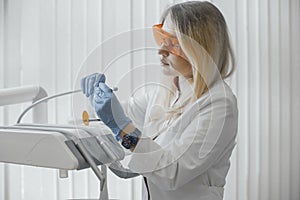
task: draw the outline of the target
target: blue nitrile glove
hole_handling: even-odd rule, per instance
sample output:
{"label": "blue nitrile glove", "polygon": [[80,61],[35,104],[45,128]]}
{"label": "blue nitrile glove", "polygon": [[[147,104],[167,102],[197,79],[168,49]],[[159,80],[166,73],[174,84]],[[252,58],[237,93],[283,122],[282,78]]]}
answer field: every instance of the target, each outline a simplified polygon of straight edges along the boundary
{"label": "blue nitrile glove", "polygon": [[131,121],[125,114],[122,108],[120,103],[117,98],[113,92],[111,88],[108,87],[105,83],[101,82],[94,89],[94,94],[92,99],[91,100],[93,106],[99,118],[111,129],[115,136],[118,141],[119,141],[121,132]]}
{"label": "blue nitrile glove", "polygon": [[104,74],[96,73],[89,75],[81,79],[81,87],[82,91],[85,95],[91,99],[94,93],[94,87],[98,86],[100,82],[102,82],[104,83],[106,79]]}

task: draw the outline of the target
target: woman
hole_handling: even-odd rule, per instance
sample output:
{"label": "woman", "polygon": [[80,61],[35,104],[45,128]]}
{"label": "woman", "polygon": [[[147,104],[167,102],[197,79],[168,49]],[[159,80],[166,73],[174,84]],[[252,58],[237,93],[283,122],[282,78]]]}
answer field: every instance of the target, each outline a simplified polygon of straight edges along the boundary
{"label": "woman", "polygon": [[[218,200],[223,199],[223,189],[230,164],[229,159],[235,144],[238,120],[238,112],[236,99],[230,88],[223,80],[233,73],[234,59],[228,36],[227,26],[223,16],[215,6],[208,2],[193,1],[174,5],[166,10],[163,15],[161,24],[153,26],[154,37],[160,47],[158,52],[161,57],[162,69],[167,81],[161,83],[157,90],[152,93],[136,98],[130,98],[126,105],[122,107],[112,90],[105,83],[105,77],[101,74],[93,74],[82,79],[82,91],[90,100],[93,105],[98,116],[112,131],[125,148],[129,149],[133,152],[128,166],[131,170],[144,176],[143,193],[143,199],[164,200]],[[232,67],[228,68],[230,59]]]}

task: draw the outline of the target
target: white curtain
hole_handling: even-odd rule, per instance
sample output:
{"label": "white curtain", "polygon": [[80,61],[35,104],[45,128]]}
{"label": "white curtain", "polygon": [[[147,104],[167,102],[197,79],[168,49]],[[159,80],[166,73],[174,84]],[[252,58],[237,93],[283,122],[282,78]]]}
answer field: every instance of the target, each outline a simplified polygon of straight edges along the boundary
{"label": "white curtain", "polygon": [[[237,70],[233,78],[229,81],[238,99],[239,113],[239,130],[237,144],[231,159],[231,166],[227,179],[225,194],[225,200],[300,200],[300,122],[300,38],[300,0],[214,0],[212,1],[223,12],[228,24],[237,60]],[[158,22],[161,13],[167,5],[183,1],[165,0],[29,0],[24,1],[14,0],[0,0],[0,89],[24,85],[42,85],[50,95],[72,89],[82,62],[97,45],[127,31],[149,27]],[[71,171],[69,179],[59,179],[56,170],[0,163],[0,200],[46,199],[96,198],[98,194],[98,182],[91,170]],[[109,193],[111,198],[126,200],[139,200],[141,179],[122,180],[109,173]],[[49,122],[54,123],[65,123],[70,117],[72,108],[70,98],[66,97],[49,102]],[[115,79],[135,66],[144,65],[157,59],[154,54],[135,54],[121,60],[117,71],[110,72],[108,78]],[[126,91],[131,91],[140,83],[153,79],[158,74],[150,68],[140,74],[138,70],[129,75],[129,81],[121,85],[119,95],[125,97]],[[0,107],[0,125],[13,124],[21,111],[28,104]],[[128,45],[132,45],[134,41],[132,36]]]}

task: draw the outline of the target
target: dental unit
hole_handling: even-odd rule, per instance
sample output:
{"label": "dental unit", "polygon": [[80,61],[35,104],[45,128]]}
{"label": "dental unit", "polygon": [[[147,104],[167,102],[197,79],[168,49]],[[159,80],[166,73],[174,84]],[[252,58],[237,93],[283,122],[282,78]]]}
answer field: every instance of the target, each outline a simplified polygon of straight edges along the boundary
{"label": "dental unit", "polygon": [[[16,124],[7,126],[0,126],[0,162],[41,167],[58,169],[60,178],[68,178],[68,170],[78,170],[91,168],[100,182],[100,200],[108,200],[107,181],[106,174],[108,165],[113,173],[122,178],[129,178],[137,175],[124,167],[119,161],[123,160],[125,156],[123,148],[115,139],[108,128],[98,119],[90,119],[86,111],[83,112],[83,119],[81,125],[72,125],[48,124],[48,116],[47,101],[62,96],[79,92],[81,90],[76,90],[54,95],[49,97],[44,89],[38,86],[23,86],[23,87],[4,89],[0,89],[0,106],[23,103],[32,101],[32,104],[22,112],[18,119]],[[32,119],[33,123],[21,123],[23,116],[32,108]],[[88,126],[92,121],[97,121],[97,126]]]}

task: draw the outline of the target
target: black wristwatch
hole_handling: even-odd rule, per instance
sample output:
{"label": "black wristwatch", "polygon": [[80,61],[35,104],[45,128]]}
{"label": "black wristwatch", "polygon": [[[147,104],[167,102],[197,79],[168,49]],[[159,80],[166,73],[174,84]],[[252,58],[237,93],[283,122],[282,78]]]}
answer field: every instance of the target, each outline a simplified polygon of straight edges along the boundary
{"label": "black wristwatch", "polygon": [[122,143],[121,143],[123,147],[127,149],[132,149],[130,148],[135,147],[139,139],[139,137],[141,133],[136,127],[135,130],[132,132],[128,134],[125,134],[122,139]]}

